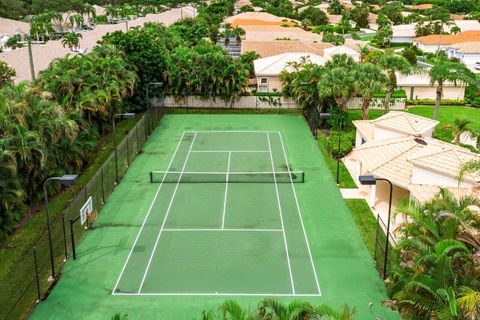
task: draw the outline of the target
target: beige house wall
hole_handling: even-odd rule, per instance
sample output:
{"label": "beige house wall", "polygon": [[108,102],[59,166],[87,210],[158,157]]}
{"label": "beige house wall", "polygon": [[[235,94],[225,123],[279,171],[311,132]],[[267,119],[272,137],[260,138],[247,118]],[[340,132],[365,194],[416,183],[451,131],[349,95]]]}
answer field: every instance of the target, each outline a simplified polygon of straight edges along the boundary
{"label": "beige house wall", "polygon": [[[413,93],[412,90],[412,86],[401,86],[400,88],[405,90],[408,99],[436,99],[436,87],[417,86],[413,87]],[[463,100],[464,98],[465,87],[459,87],[444,87],[443,92],[443,99]]]}
{"label": "beige house wall", "polygon": [[[257,76],[257,91],[260,92],[279,92],[283,89],[280,79],[280,77],[276,76]],[[262,84],[261,81],[262,78],[267,78],[268,80],[268,84],[267,88],[268,88],[266,91],[261,89]]]}

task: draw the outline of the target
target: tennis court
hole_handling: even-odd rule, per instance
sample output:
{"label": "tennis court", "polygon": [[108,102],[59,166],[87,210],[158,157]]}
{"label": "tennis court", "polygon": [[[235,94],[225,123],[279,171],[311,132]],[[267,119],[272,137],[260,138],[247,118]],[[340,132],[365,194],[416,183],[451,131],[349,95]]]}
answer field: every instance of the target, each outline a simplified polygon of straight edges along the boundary
{"label": "tennis court", "polygon": [[396,320],[400,317],[380,304],[387,297],[385,288],[336,185],[302,116],[282,115],[193,115],[168,115],[162,120],[99,213],[94,230],[89,231],[77,247],[77,261],[69,259],[62,270],[62,276],[47,300],[40,303],[34,311],[31,319],[110,319],[114,313],[128,314],[128,319],[200,319],[203,310],[215,309],[227,299],[234,299],[252,310],[262,298],[276,297],[286,302],[299,299],[316,304],[324,303],[337,307],[344,303],[358,309],[358,319],[375,319],[368,306],[373,302],[373,310],[385,320]]}
{"label": "tennis court", "polygon": [[266,131],[184,131],[167,168],[159,168],[167,171],[153,171],[150,175],[150,182],[159,184],[157,190],[113,291],[113,295],[222,295],[317,296],[321,293],[296,194],[294,183],[304,183],[304,172],[291,172],[280,132]]}

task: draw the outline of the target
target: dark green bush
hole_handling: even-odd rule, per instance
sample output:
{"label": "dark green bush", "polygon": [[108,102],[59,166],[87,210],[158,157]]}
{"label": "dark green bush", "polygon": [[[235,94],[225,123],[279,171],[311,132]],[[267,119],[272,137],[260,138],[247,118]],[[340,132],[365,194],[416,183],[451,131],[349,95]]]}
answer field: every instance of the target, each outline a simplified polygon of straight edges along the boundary
{"label": "dark green bush", "polygon": [[339,135],[337,130],[331,130],[330,135],[327,140],[327,148],[329,153],[335,158],[339,157],[340,159],[352,151],[355,138],[355,131],[342,131],[341,138],[340,148],[338,147]]}
{"label": "dark green bush", "polygon": [[[435,99],[414,99],[412,100],[407,100],[407,105],[435,105]],[[465,105],[465,101],[463,100],[442,99],[441,101],[441,105]]]}

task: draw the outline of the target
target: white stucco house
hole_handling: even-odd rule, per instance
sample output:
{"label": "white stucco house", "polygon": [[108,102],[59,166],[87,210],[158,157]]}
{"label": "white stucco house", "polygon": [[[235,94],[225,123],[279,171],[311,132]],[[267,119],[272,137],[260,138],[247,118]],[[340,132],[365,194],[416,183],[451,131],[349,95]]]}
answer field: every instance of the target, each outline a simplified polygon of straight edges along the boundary
{"label": "white stucco house", "polygon": [[[427,118],[402,112],[391,112],[375,120],[352,121],[357,130],[356,144],[354,150],[346,157],[345,162],[352,176],[357,180],[359,175],[372,175],[376,177],[390,180],[393,185],[394,205],[398,204],[400,200],[407,198],[422,203],[431,200],[443,187],[457,196],[474,195],[480,195],[480,175],[476,173],[468,174],[460,183],[457,178],[460,170],[465,163],[471,160],[480,160],[480,155],[473,153],[467,149],[436,139],[432,137],[433,131],[438,122]],[[389,187],[387,183],[380,182],[375,186],[361,186],[368,189],[368,201],[370,206],[374,207],[381,203],[388,203]]]}
{"label": "white stucco house", "polygon": [[334,55],[345,54],[353,59],[354,61],[359,62],[361,57],[360,53],[357,51],[349,47],[345,46],[336,46],[332,47],[323,49],[325,59],[330,60],[332,59]]}
{"label": "white stucco house", "polygon": [[478,66],[480,70],[480,36],[479,41],[458,43],[451,45],[446,48],[446,52],[449,58],[456,58],[463,62],[466,66],[475,71],[477,66]]}
{"label": "white stucco house", "polygon": [[[436,99],[436,86],[430,84],[430,76],[426,73],[415,74],[405,75],[397,74],[397,89],[401,89],[405,90],[408,99],[412,100],[415,99]],[[464,100],[465,86],[459,83],[456,84],[452,82],[445,82],[443,89],[443,99],[460,100]]]}
{"label": "white stucco house", "polygon": [[291,63],[309,63],[313,64],[324,65],[327,61],[324,57],[306,52],[298,52],[294,53],[288,52],[286,53],[254,60],[254,67],[257,86],[257,92],[280,92],[282,89],[282,85],[280,79],[280,73],[284,70],[288,70],[292,71]]}
{"label": "white stucco house", "polygon": [[412,24],[408,24],[396,25],[392,26],[392,34],[391,43],[412,43],[416,35],[415,33],[416,23],[410,23]]}

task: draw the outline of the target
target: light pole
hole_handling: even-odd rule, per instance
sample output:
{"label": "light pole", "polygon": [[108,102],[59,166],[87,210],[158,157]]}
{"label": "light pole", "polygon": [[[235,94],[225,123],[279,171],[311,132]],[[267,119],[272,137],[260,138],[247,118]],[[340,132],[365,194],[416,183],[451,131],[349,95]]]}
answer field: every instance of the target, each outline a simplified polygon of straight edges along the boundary
{"label": "light pole", "polygon": [[47,185],[49,181],[54,181],[54,180],[58,181],[63,185],[72,185],[77,181],[78,175],[73,174],[71,175],[66,175],[55,177],[50,177],[46,179],[43,185],[44,194],[46,210],[48,237],[50,254],[51,270],[51,276],[53,280],[55,277],[54,256],[53,251],[52,239],[51,222],[49,208],[48,198]]}
{"label": "light pole", "polygon": [[124,119],[131,119],[135,117],[135,113],[125,113],[121,114],[116,114],[114,115],[112,120],[113,134],[114,145],[115,163],[115,167],[116,181],[117,185],[119,183],[118,170],[118,153],[116,139],[116,134],[115,119],[118,118],[122,117]]}
{"label": "light pole", "polygon": [[151,82],[146,85],[147,107],[148,110],[150,108],[149,91],[149,87],[152,86],[156,88],[160,88],[163,87],[163,82]]}
{"label": "light pole", "polygon": [[[343,115],[339,115],[338,117],[339,127],[338,149],[336,157],[337,162],[336,173],[336,182],[338,186],[340,183],[339,175],[340,169],[340,157],[339,155],[341,147],[342,125],[343,127]],[[332,115],[329,113],[320,113],[320,119],[329,119]]]}
{"label": "light pole", "polygon": [[393,185],[391,181],[385,178],[376,178],[372,175],[360,175],[359,178],[359,182],[363,185],[376,185],[378,181],[384,181],[388,182],[390,186],[389,201],[388,215],[386,235],[385,252],[383,271],[383,278],[386,279],[387,277],[387,266],[388,258],[389,244],[390,226],[390,222],[392,202]]}

